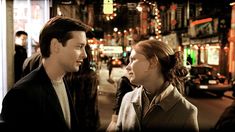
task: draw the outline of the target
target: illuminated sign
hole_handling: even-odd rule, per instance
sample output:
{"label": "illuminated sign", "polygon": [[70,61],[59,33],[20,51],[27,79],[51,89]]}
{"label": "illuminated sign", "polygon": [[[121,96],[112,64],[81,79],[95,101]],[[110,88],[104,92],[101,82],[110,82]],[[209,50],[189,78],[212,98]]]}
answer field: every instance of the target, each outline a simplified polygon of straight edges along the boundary
{"label": "illuminated sign", "polygon": [[110,53],[123,53],[123,51],[122,46],[103,46],[103,53],[109,54]]}
{"label": "illuminated sign", "polygon": [[208,61],[208,64],[213,65],[219,65],[219,56],[220,46],[216,45],[218,46],[209,46],[208,48],[208,52],[207,50],[208,54],[208,59],[207,57]]}
{"label": "illuminated sign", "polygon": [[190,25],[190,26],[194,26],[200,24],[208,22],[211,22],[212,20],[212,18],[207,18],[205,19],[197,20],[192,22]]}
{"label": "illuminated sign", "polygon": [[211,18],[207,18],[205,19],[197,20],[190,23],[190,33],[191,37],[199,37],[211,35],[214,33],[214,30],[212,22],[213,19]]}
{"label": "illuminated sign", "polygon": [[103,3],[103,13],[106,14],[113,14],[113,0],[104,0]]}

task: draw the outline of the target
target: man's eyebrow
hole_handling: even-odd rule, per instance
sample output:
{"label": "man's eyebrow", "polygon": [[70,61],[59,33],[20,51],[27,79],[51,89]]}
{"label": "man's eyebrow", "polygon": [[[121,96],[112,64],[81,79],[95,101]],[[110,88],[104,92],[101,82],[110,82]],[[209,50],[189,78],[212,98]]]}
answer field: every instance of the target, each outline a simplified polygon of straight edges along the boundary
{"label": "man's eyebrow", "polygon": [[78,45],[85,46],[87,44],[81,43],[77,43]]}

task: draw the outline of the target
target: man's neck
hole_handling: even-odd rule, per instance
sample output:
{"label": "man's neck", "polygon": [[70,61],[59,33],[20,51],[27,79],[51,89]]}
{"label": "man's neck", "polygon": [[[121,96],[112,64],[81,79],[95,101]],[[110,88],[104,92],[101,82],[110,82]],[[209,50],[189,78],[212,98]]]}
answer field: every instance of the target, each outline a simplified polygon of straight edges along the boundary
{"label": "man's neck", "polygon": [[48,76],[49,76],[50,80],[57,81],[62,81],[65,74],[64,71],[61,70],[59,66],[58,67],[56,62],[55,64],[55,61],[50,58],[46,59],[43,59],[43,65]]}

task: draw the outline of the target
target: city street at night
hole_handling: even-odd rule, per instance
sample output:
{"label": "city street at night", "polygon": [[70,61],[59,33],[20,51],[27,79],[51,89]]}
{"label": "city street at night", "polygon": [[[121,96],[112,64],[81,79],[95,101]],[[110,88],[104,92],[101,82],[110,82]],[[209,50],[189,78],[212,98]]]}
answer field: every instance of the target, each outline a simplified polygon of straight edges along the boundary
{"label": "city street at night", "polygon": [[[0,113],[0,132],[9,127],[16,128],[29,129],[28,126],[32,126],[34,130],[44,129],[57,130],[65,132],[84,131],[97,131],[106,132],[111,120],[118,120],[118,130],[123,131],[146,131],[151,130],[158,131],[172,129],[180,131],[212,132],[230,129],[235,132],[235,11],[235,0],[95,0],[0,0]],[[129,80],[124,77],[129,75],[134,86],[140,86],[122,100],[125,93],[134,89]],[[117,84],[121,84],[118,90],[117,99]],[[120,116],[111,118],[114,113]],[[119,114],[119,106],[122,102],[122,106]]]}

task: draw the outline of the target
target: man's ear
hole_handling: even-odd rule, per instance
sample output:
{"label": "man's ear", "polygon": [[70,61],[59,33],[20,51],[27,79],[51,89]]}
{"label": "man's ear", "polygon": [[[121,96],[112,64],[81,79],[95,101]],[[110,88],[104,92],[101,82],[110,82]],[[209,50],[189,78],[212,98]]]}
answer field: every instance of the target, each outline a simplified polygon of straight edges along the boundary
{"label": "man's ear", "polygon": [[59,42],[60,43],[56,38],[54,38],[51,40],[50,49],[51,53],[57,53],[59,50],[59,44],[60,46]]}

